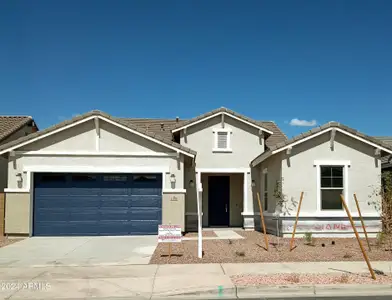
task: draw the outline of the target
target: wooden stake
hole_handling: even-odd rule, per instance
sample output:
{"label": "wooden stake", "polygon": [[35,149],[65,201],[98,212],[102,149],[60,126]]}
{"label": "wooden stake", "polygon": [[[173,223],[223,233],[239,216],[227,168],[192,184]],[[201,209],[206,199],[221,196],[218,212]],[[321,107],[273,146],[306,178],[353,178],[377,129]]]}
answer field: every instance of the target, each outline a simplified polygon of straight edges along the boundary
{"label": "wooden stake", "polygon": [[340,195],[343,206],[345,209],[348,216],[354,232],[363,255],[366,262],[372,278],[375,280],[376,278],[375,274],[370,264],[370,262],[363,246],[360,239],[353,220],[349,210],[345,202],[344,197],[342,194]]}
{"label": "wooden stake", "polygon": [[358,212],[359,216],[362,226],[365,236],[369,250],[369,253],[371,250],[370,243],[368,237],[364,222],[362,217],[360,208],[359,203],[357,199],[356,193],[353,193]]}
{"label": "wooden stake", "polygon": [[269,249],[269,245],[268,238],[267,236],[265,223],[264,218],[263,211],[260,199],[260,196],[258,192],[257,193],[258,202],[260,213],[263,229],[264,236],[266,248],[267,252]]}
{"label": "wooden stake", "polygon": [[172,243],[169,243],[169,258],[171,258],[172,250]]}
{"label": "wooden stake", "polygon": [[299,217],[300,210],[303,198],[304,192],[301,192],[300,199],[296,216],[296,220],[295,222],[293,231],[292,236],[290,243],[290,251],[294,250],[293,249],[293,246],[295,235],[296,230]]}

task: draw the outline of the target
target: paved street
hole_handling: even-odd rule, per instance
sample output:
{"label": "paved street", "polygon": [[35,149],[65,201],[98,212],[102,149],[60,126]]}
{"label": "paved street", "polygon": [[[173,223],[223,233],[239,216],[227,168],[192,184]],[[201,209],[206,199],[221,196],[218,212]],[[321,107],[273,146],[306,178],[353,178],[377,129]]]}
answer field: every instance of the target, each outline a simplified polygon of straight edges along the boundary
{"label": "paved street", "polygon": [[32,237],[0,249],[0,267],[36,267],[61,265],[70,266],[114,265],[139,264],[148,264],[157,244],[157,236],[107,236],[103,237]]}
{"label": "paved street", "polygon": [[[344,262],[327,263],[247,264],[209,264],[187,265],[134,265],[56,266],[34,267],[0,267],[0,280],[1,284],[0,299],[131,299],[157,299],[170,297],[197,299],[266,299],[278,298],[289,299],[294,296],[309,299],[324,297],[332,297],[351,296],[355,299],[365,295],[392,297],[392,289],[390,285],[375,284],[371,285],[281,286],[241,287],[234,285],[230,278],[231,275],[244,273],[261,274],[271,274],[276,271],[295,272],[363,272],[367,266],[361,262],[350,263]],[[376,262],[373,266],[388,273],[392,262]]]}

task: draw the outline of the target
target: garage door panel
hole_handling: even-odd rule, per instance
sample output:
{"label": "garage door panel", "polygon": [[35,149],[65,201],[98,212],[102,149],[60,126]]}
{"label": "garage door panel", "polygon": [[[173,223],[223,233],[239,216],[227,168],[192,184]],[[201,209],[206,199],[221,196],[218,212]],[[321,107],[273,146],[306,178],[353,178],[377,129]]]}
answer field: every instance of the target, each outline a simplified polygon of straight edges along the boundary
{"label": "garage door panel", "polygon": [[140,221],[136,220],[131,222],[132,231],[134,235],[137,235],[154,234],[154,231],[155,233],[157,229],[156,229],[160,223],[156,221]]}
{"label": "garage door panel", "polygon": [[34,215],[33,234],[50,236],[101,235],[157,234],[157,230],[162,218],[162,176],[158,174],[53,174],[36,174],[34,178],[35,187],[34,192]]}
{"label": "garage door panel", "polygon": [[160,209],[146,209],[134,208],[128,211],[128,215],[130,220],[158,220],[160,219],[161,211]]}
{"label": "garage door panel", "polygon": [[119,209],[101,209],[100,212],[100,220],[103,221],[128,221],[129,218],[128,217],[127,208],[123,209],[123,208]]}
{"label": "garage door panel", "polygon": [[100,194],[101,189],[97,188],[72,188],[68,189],[68,194],[71,196],[99,196]]}
{"label": "garage door panel", "polygon": [[57,222],[64,221],[68,221],[69,217],[69,213],[63,209],[56,210],[54,209],[39,209],[41,210],[37,211],[35,217],[41,220],[45,220],[42,222],[49,222],[53,221]]}
{"label": "garage door panel", "polygon": [[90,209],[92,210],[75,211],[75,210],[70,212],[69,215],[69,220],[70,222],[77,221],[81,222],[86,221],[92,221],[97,222],[97,220],[99,220],[100,215],[99,211]]}
{"label": "garage door panel", "polygon": [[130,199],[130,203],[131,207],[158,207],[161,201],[161,197],[157,196],[131,196]]}
{"label": "garage door panel", "polygon": [[126,209],[129,207],[129,203],[130,201],[128,195],[127,197],[121,196],[107,196],[105,197],[101,197],[100,204],[100,205],[102,208],[121,207]]}
{"label": "garage door panel", "polygon": [[100,235],[128,235],[131,231],[131,225],[129,221],[101,221],[99,224],[99,229]]}

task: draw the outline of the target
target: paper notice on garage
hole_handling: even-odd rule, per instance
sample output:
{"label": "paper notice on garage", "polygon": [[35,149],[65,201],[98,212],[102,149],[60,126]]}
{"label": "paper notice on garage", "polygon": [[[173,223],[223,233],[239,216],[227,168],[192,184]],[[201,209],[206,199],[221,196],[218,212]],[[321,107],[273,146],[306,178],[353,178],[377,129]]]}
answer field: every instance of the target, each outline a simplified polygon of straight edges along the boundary
{"label": "paper notice on garage", "polygon": [[161,243],[177,243],[182,241],[181,226],[179,225],[159,225],[158,228],[158,242]]}

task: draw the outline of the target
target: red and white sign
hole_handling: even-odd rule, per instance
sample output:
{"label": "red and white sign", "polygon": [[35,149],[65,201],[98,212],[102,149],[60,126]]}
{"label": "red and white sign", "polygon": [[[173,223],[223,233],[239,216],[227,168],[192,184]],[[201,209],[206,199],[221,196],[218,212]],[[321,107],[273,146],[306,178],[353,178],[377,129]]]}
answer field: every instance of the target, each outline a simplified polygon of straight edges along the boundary
{"label": "red and white sign", "polygon": [[177,243],[182,241],[181,226],[179,225],[159,225],[158,228],[158,242],[161,243]]}

